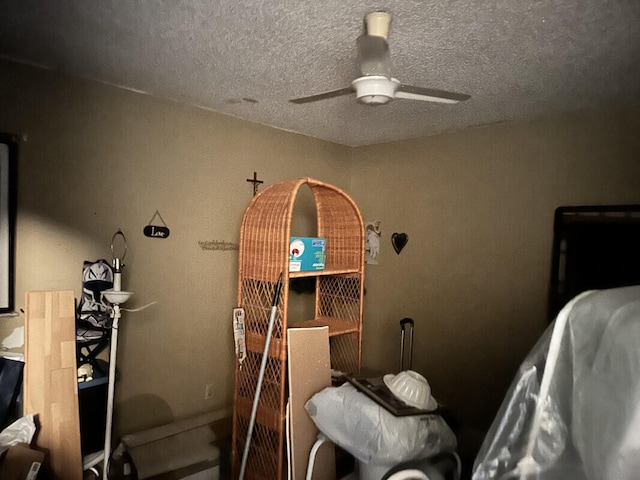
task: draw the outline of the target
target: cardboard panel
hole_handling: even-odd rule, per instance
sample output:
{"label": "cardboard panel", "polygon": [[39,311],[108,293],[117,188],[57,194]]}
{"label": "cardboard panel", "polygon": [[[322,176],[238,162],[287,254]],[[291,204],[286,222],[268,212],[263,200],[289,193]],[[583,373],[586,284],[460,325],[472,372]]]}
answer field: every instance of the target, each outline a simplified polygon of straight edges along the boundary
{"label": "cardboard panel", "polygon": [[75,340],[75,307],[73,291],[55,291],[53,292],[26,292],[25,333],[24,406],[24,413],[37,415],[39,429],[35,442],[38,448],[49,452],[48,462],[53,476],[70,480],[82,480],[82,463],[80,437]]}
{"label": "cardboard panel", "polygon": [[[331,373],[328,326],[316,328],[289,328],[287,332],[288,336],[288,352],[290,421],[290,429],[291,469],[293,473],[293,480],[305,480],[310,451],[317,438],[318,430],[304,408],[305,404],[314,394],[331,385]],[[313,480],[335,480],[335,455],[333,443],[328,442],[321,446],[317,453],[314,466]]]}

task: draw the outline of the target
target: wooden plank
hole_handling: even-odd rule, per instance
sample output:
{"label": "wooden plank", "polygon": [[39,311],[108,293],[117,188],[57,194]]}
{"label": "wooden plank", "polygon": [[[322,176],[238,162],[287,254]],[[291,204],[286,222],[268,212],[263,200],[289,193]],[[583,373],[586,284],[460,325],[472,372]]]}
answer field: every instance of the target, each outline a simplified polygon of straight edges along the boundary
{"label": "wooden plank", "polygon": [[[331,385],[331,379],[330,356],[328,326],[317,328],[291,328],[287,330],[288,340],[288,356],[290,404],[291,451],[293,480],[305,480],[310,451],[317,438],[318,430],[304,408],[305,404],[314,394]],[[313,480],[334,480],[336,475],[335,470],[335,455],[333,443],[327,442],[318,451],[315,459]]]}
{"label": "wooden plank", "polygon": [[25,302],[25,359],[24,382],[24,413],[37,415],[39,430],[35,441],[36,447],[49,452],[49,466],[54,478],[73,480],[82,480],[82,461],[81,452],[78,401],[75,332],[75,307],[73,291],[54,291],[52,292],[27,292]]}

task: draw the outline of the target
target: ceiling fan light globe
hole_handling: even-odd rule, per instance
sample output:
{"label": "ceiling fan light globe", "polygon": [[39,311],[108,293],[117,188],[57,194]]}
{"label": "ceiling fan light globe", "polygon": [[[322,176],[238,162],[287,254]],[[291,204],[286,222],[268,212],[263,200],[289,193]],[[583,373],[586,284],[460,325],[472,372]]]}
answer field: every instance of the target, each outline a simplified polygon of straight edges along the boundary
{"label": "ceiling fan light globe", "polygon": [[380,105],[388,103],[391,99],[390,97],[381,95],[365,95],[357,98],[357,100],[362,103],[369,105]]}
{"label": "ceiling fan light globe", "polygon": [[364,76],[356,79],[352,82],[352,86],[356,93],[357,101],[370,105],[378,105],[387,103],[394,98],[395,92],[400,84],[398,80],[389,78],[382,76]]}

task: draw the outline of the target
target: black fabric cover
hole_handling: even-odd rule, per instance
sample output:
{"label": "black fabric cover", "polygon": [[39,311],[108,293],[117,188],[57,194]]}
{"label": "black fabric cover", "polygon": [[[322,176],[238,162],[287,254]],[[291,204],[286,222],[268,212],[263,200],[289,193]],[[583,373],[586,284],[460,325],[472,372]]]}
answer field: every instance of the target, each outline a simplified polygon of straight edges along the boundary
{"label": "black fabric cover", "polygon": [[24,363],[23,362],[0,357],[0,431],[7,427],[21,416],[21,399]]}

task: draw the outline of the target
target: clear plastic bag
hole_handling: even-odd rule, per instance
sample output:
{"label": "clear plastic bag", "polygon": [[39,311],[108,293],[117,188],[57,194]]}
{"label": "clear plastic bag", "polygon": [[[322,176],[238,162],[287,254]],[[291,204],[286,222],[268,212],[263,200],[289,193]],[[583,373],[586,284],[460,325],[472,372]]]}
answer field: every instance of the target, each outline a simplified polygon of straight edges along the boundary
{"label": "clear plastic bag", "polygon": [[404,461],[423,458],[456,448],[456,437],[441,416],[432,414],[428,415],[396,417],[346,382],[341,387],[329,387],[314,395],[307,403],[305,408],[316,425],[332,442],[349,452],[361,462],[368,463],[372,461],[382,464],[394,464]]}
{"label": "clear plastic bag", "polygon": [[33,414],[29,414],[16,420],[0,432],[0,455],[11,447],[20,443],[30,444],[36,432],[36,427]]}
{"label": "clear plastic bag", "polygon": [[640,476],[640,287],[627,287],[616,289],[588,292],[579,296],[564,308],[523,362],[487,435],[474,464],[472,480],[506,479],[637,480]]}

